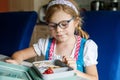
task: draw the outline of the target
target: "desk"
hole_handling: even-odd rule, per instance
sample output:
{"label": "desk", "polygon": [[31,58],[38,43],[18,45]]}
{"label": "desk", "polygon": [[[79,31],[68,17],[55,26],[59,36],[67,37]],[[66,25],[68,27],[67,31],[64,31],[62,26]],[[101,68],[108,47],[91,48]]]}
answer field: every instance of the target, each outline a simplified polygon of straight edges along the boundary
{"label": "desk", "polygon": [[[19,71],[29,72],[27,73],[29,77],[29,73],[31,73],[35,77],[31,79],[27,79],[27,80],[44,80],[39,77],[35,72],[35,71],[30,69],[31,66],[32,66],[32,63],[26,62],[25,61],[22,63],[22,65],[13,65],[13,64],[9,64],[7,63],[8,64],[4,63],[3,61],[7,58],[9,58],[7,56],[4,56],[4,55],[0,55],[0,61],[2,61],[2,62],[0,62],[0,68],[1,70],[0,71],[4,72],[8,70],[8,72],[7,73],[9,73],[9,71],[15,72],[14,73],[17,72],[19,74],[23,75],[23,73],[19,73]],[[10,77],[7,75],[7,78],[6,75],[4,74],[5,76],[3,76],[3,73],[0,72],[0,80],[6,80],[7,79],[7,80],[22,80],[22,79],[13,78],[14,76],[13,77]],[[55,79],[55,80],[88,80],[80,77],[77,77],[75,76],[75,77],[72,77],[72,76],[68,78],[68,77],[67,78]],[[17,71],[15,71],[13,70],[13,71],[11,70],[10,69],[12,68],[13,69],[15,68],[15,70],[17,70]],[[9,67],[6,67],[6,66],[9,66]],[[10,69],[8,69],[10,67]],[[16,76],[17,74],[15,75]],[[26,67],[26,66],[28,66]],[[6,69],[5,68],[6,67]],[[2,69],[2,68],[4,68]],[[3,63],[2,62],[3,62]],[[5,66],[4,66],[5,65]],[[7,70],[6,70],[7,69]],[[5,71],[4,70],[5,70]],[[9,74],[10,75],[10,74]],[[19,76],[19,75],[18,75]],[[36,79],[35,79],[36,78]],[[25,79],[26,80],[26,79]]]}
{"label": "desk", "polygon": [[[24,67],[25,66],[31,67],[32,65],[32,63],[24,61],[21,63]],[[2,55],[0,53],[0,61],[5,61],[3,60],[10,58],[8,56]]]}
{"label": "desk", "polygon": [[4,61],[4,59],[8,58],[8,57],[0,54],[0,61]]}

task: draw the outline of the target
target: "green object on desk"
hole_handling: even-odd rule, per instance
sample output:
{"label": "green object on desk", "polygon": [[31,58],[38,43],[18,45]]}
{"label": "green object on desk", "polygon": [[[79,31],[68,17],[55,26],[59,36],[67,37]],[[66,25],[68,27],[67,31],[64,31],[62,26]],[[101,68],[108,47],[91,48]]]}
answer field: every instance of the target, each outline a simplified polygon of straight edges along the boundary
{"label": "green object on desk", "polygon": [[21,65],[16,65],[3,62],[0,62],[0,80],[43,80],[29,67],[28,67]]}

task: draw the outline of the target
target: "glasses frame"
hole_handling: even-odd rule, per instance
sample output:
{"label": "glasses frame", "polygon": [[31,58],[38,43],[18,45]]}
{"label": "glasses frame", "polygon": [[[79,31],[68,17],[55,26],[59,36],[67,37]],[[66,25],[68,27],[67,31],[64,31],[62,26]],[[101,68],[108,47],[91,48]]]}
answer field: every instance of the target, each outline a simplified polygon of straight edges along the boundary
{"label": "glasses frame", "polygon": [[55,26],[50,28],[49,23],[47,24],[50,30],[53,30],[57,28],[58,26],[62,29],[65,29],[69,26],[64,27],[60,24],[63,22],[67,22],[68,24],[75,18],[73,17],[69,20],[63,20],[58,23],[49,22],[56,25]]}

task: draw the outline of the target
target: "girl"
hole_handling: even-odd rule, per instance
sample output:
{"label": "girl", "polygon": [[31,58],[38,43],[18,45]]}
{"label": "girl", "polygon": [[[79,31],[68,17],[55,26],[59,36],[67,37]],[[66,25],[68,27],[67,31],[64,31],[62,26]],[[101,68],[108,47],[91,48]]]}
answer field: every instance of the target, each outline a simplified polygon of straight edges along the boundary
{"label": "girl", "polygon": [[43,54],[46,60],[52,60],[59,57],[60,56],[62,56],[62,61],[64,62],[71,67],[72,67],[77,75],[88,79],[89,80],[98,80],[98,75],[96,66],[97,62],[97,55],[98,55],[97,51],[97,47],[96,43],[92,40],[88,39],[88,34],[82,30],[81,26],[82,24],[82,20],[79,14],[78,8],[77,5],[74,0],[51,0],[48,5],[46,13],[46,22],[48,23],[48,27],[50,31],[50,37],[49,37],[46,39],[39,39],[38,43],[34,44],[32,47],[19,51],[15,52],[12,57],[14,59],[12,60],[6,60],[7,62],[16,64],[20,63],[24,60]]}

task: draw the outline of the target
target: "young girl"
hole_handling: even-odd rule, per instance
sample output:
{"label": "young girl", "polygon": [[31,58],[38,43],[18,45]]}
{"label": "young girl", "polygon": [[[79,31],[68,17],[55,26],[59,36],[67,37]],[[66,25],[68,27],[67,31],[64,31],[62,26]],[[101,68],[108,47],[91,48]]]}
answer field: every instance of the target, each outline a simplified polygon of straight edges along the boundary
{"label": "young girl", "polygon": [[38,43],[34,44],[32,47],[22,50],[15,52],[12,57],[14,59],[12,60],[6,60],[7,62],[17,64],[21,63],[24,60],[34,57],[38,55],[40,56],[41,54],[44,55],[45,59],[48,60],[52,60],[56,58],[59,58],[59,56],[62,56],[62,61],[64,62],[71,67],[72,67],[77,75],[88,79],[89,80],[98,80],[98,75],[96,66],[97,62],[97,55],[98,55],[97,51],[97,47],[96,43],[92,40],[88,39],[88,34],[82,30],[81,26],[82,24],[82,20],[79,14],[79,10],[74,0],[51,0],[48,5],[46,13],[46,22],[48,23],[48,27],[50,31],[50,37],[49,37],[46,39],[39,39]]}

